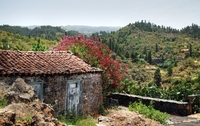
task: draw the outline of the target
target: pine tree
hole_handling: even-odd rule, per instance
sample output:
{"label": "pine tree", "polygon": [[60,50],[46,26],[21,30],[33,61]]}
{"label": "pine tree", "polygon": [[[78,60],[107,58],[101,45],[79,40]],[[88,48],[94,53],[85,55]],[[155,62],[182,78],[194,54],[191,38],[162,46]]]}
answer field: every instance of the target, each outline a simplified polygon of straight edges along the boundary
{"label": "pine tree", "polygon": [[165,60],[163,54],[161,57],[161,61],[163,64]]}
{"label": "pine tree", "polygon": [[147,53],[146,46],[145,46],[143,50],[143,54],[146,54]]}
{"label": "pine tree", "polygon": [[189,50],[189,54],[191,58],[192,56],[192,45],[190,43]]}
{"label": "pine tree", "polygon": [[160,87],[161,85],[161,80],[162,82],[160,70],[161,69],[157,68],[154,74],[154,83],[158,86]]}
{"label": "pine tree", "polygon": [[172,65],[169,65],[167,69],[167,72],[168,76],[171,76],[173,72],[173,71],[172,67],[173,69]]}
{"label": "pine tree", "polygon": [[131,53],[131,56],[132,60],[136,59],[137,55],[134,51]]}
{"label": "pine tree", "polygon": [[126,51],[125,53],[125,57],[128,58],[130,58],[129,52]]}
{"label": "pine tree", "polygon": [[155,51],[158,52],[158,46],[156,42],[156,47]]}
{"label": "pine tree", "polygon": [[152,59],[151,52],[150,50],[147,56],[147,62],[150,64],[152,64]]}

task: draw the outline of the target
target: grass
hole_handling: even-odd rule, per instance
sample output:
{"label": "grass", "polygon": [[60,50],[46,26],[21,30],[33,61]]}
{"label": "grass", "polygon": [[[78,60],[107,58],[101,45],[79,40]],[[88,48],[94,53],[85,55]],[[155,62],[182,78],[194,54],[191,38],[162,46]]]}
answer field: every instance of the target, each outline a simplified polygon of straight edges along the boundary
{"label": "grass", "polygon": [[6,98],[2,98],[1,100],[0,98],[0,108],[4,108],[7,104],[7,102],[8,102]]}
{"label": "grass", "polygon": [[97,123],[97,121],[91,117],[77,116],[73,114],[67,114],[69,115],[61,116],[59,117],[59,121],[64,123],[68,125],[85,126],[95,126]]}
{"label": "grass", "polygon": [[169,119],[170,115],[166,113],[160,112],[160,111],[153,108],[153,104],[152,100],[149,106],[147,106],[140,101],[138,102],[130,103],[129,106],[129,110],[132,111],[137,111],[141,114],[144,115],[149,118],[160,122],[160,123],[165,124],[167,119]]}
{"label": "grass", "polygon": [[97,123],[98,122],[91,117],[86,117],[88,118],[84,118],[77,121],[76,125],[79,126],[95,126]]}
{"label": "grass", "polygon": [[33,119],[33,114],[30,112],[26,113],[27,114],[23,117],[19,117],[17,120],[17,123],[21,125],[19,126],[23,125],[22,126],[26,125],[30,125],[33,121],[32,117]]}

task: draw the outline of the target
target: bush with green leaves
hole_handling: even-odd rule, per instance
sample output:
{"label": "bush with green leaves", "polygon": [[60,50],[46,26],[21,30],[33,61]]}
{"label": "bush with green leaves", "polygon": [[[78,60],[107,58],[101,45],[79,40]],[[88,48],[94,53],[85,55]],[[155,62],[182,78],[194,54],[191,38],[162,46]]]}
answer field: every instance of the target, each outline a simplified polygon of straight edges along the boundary
{"label": "bush with green leaves", "polygon": [[166,113],[162,112],[161,112],[158,110],[154,109],[153,102],[151,101],[149,106],[147,106],[140,101],[138,102],[130,103],[129,106],[129,110],[132,111],[137,111],[141,114],[144,115],[149,118],[160,122],[160,123],[165,124],[168,119],[169,119],[170,115]]}
{"label": "bush with green leaves", "polygon": [[38,39],[37,44],[33,45],[32,47],[32,51],[45,51],[45,46],[41,44],[40,39]]}

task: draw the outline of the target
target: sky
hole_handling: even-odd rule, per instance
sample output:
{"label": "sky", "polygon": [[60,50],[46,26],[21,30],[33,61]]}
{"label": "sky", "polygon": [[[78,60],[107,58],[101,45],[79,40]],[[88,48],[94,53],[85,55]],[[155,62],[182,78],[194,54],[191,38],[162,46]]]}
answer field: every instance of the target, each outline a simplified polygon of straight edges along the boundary
{"label": "sky", "polygon": [[69,25],[78,25],[101,26],[120,26],[122,27],[134,22],[144,20],[153,23],[157,25],[169,26],[173,28],[180,29],[192,25],[192,23],[200,25],[200,0],[0,0],[0,25],[5,25],[5,24],[14,26],[15,25],[19,26],[42,25],[62,26]]}

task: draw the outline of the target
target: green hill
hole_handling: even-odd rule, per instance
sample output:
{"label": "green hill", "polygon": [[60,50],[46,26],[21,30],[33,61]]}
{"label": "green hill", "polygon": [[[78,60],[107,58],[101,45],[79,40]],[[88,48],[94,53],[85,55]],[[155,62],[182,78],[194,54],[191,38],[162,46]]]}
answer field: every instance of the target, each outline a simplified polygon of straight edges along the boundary
{"label": "green hill", "polygon": [[[18,34],[8,32],[0,30],[0,50],[4,49],[9,50],[24,50],[28,51],[32,50],[33,45],[36,45],[39,38],[37,37],[29,37]],[[57,41],[53,40],[48,40],[40,38],[42,39],[40,39],[42,46],[43,44],[46,48],[46,50],[52,50],[52,47],[56,45],[57,43]]]}
{"label": "green hill", "polygon": [[[107,44],[115,53],[123,58],[123,57],[127,58],[134,57],[145,57],[150,50],[152,54],[152,58],[159,58],[164,57],[164,59],[175,58],[178,60],[183,59],[188,56],[190,43],[191,44],[193,53],[192,56],[196,57],[200,56],[199,48],[200,46],[200,39],[199,41],[200,35],[199,36],[200,30],[200,28],[197,29],[195,33],[194,34],[194,29],[199,26],[194,25],[186,27],[179,31],[180,30],[173,29],[169,27],[165,28],[164,26],[158,26],[154,24],[141,22],[135,22],[137,23],[127,25],[119,30],[110,34],[105,34],[100,36],[101,41]],[[188,29],[189,27],[189,30],[185,30]]]}
{"label": "green hill", "polygon": [[[142,22],[136,22],[132,24],[131,23],[115,32],[100,34],[102,33],[96,34],[100,39],[101,41],[109,46],[111,50],[113,50],[116,58],[121,58],[124,63],[126,63],[129,68],[127,76],[128,82],[127,80],[123,83],[124,85],[123,92],[147,96],[154,97],[186,101],[189,94],[196,94],[200,93],[200,39],[200,28],[198,25],[192,24],[192,26],[188,26],[180,30],[174,29],[169,27],[159,26],[154,24],[141,21]],[[159,74],[155,74],[158,67],[160,70],[160,79]],[[157,81],[155,79],[159,79],[159,84],[156,84]]]}
{"label": "green hill", "polygon": [[33,29],[28,29],[27,27],[13,26],[6,25],[2,25],[1,27],[0,25],[0,30],[1,30],[12,33],[17,34],[24,36],[26,36],[30,38],[31,37],[37,37],[49,40],[56,40],[58,41],[62,36],[66,34],[66,31],[64,30],[60,27],[46,26],[42,26],[36,27]]}

